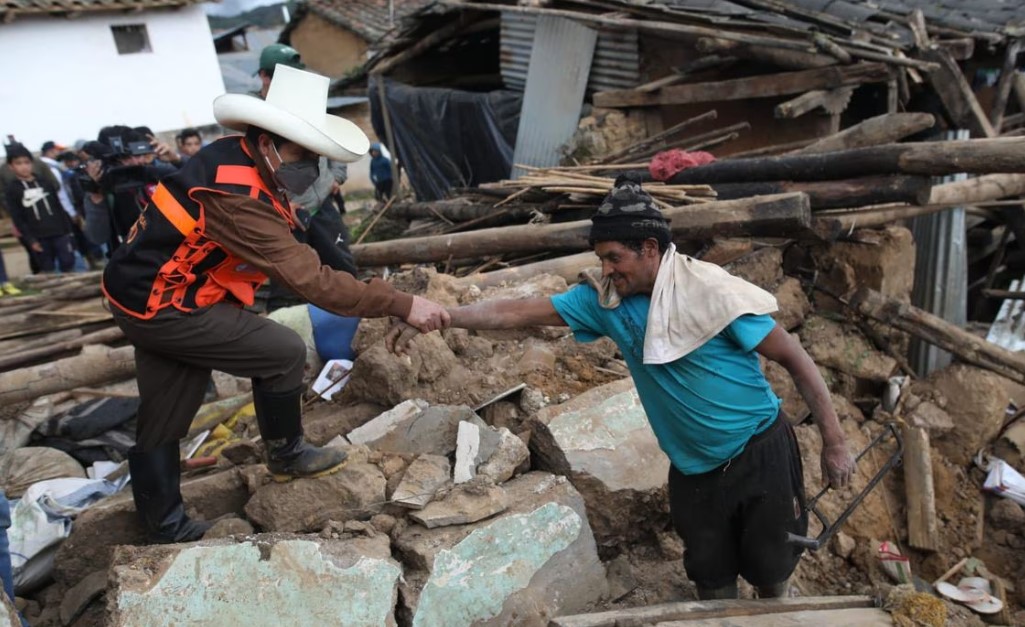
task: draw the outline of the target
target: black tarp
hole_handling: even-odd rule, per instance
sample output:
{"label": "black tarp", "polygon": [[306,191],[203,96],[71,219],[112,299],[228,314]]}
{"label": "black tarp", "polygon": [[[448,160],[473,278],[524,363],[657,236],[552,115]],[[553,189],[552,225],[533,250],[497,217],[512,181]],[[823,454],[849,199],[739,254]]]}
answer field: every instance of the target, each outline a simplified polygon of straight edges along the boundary
{"label": "black tarp", "polygon": [[[480,93],[442,88],[410,86],[384,78],[384,95],[394,135],[395,152],[419,200],[435,200],[444,198],[451,187],[472,187],[483,183],[509,178],[523,94],[505,90]],[[372,76],[369,80],[372,125],[378,137],[387,138],[377,82],[380,78]]]}

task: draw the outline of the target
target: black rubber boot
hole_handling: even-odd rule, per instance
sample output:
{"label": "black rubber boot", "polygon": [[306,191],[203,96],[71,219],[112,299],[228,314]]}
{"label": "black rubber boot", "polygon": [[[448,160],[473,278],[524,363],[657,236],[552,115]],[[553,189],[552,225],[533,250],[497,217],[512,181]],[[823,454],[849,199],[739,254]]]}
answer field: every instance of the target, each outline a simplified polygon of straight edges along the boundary
{"label": "black rubber boot", "polygon": [[132,491],[138,516],[146,529],[150,543],[162,544],[188,542],[200,539],[213,523],[192,520],[186,515],[180,491],[180,456],[177,442],[170,442],[150,451],[140,452],[133,447],[128,454]]}
{"label": "black rubber boot", "polygon": [[713,589],[709,589],[698,587],[697,592],[699,600],[738,599],[738,587],[735,582],[734,584]]}
{"label": "black rubber boot", "polygon": [[315,477],[330,474],[339,470],[347,458],[347,454],[339,448],[315,447],[304,440],[301,419],[302,388],[286,393],[272,393],[254,385],[253,394],[257,420],[267,453],[267,465],[276,481],[286,481],[299,477]]}
{"label": "black rubber boot", "polygon": [[789,578],[780,583],[769,586],[763,586],[755,587],[759,598],[788,598],[790,589],[789,584]]}

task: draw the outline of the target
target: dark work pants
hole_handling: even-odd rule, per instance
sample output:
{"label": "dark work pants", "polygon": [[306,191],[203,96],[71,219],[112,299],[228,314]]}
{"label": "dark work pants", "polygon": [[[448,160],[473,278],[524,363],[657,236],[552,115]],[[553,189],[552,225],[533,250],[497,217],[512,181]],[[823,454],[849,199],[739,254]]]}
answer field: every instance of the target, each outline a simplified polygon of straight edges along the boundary
{"label": "dark work pants", "polygon": [[43,249],[41,253],[34,253],[40,272],[53,272],[58,266],[62,272],[73,272],[75,263],[74,246],[71,234],[50,237],[44,237],[37,240]]}
{"label": "dark work pants", "polygon": [[803,549],[785,542],[787,532],[805,536],[808,526],[800,452],[792,427],[780,416],[769,428],[751,438],[741,453],[722,466],[699,475],[684,475],[671,465],[668,482],[670,511],[675,528],[685,544],[684,566],[689,578],[701,589],[712,590],[735,584],[738,574],[756,587],[769,587],[786,581],[797,565]]}
{"label": "dark work pants", "polygon": [[305,343],[295,332],[284,326],[232,305],[222,303],[187,313],[168,308],[150,320],[141,320],[114,309],[115,321],[135,347],[140,403],[137,422],[137,448],[144,452],[186,436],[191,422],[203,401],[212,369],[253,379],[253,383],[270,392],[283,393],[298,389],[302,384],[306,355]]}

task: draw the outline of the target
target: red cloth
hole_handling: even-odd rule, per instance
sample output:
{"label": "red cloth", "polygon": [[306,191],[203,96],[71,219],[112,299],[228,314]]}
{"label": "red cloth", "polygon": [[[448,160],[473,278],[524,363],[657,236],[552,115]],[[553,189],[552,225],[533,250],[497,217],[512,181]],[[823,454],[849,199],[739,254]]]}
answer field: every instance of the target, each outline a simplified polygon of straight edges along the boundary
{"label": "red cloth", "polygon": [[710,153],[702,151],[687,152],[679,149],[673,149],[657,153],[648,166],[652,178],[658,181],[666,181],[676,174],[686,169],[714,162],[716,158]]}

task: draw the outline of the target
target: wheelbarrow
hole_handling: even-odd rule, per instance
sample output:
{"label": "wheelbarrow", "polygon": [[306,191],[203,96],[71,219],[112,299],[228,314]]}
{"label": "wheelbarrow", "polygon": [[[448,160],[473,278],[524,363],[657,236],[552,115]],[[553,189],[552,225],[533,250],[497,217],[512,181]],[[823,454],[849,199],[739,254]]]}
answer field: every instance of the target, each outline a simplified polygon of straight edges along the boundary
{"label": "wheelbarrow", "polygon": [[844,511],[832,523],[817,507],[818,502],[831,488],[827,485],[807,501],[804,507],[805,511],[812,513],[821,521],[823,529],[817,537],[803,536],[788,532],[786,542],[814,551],[824,546],[841,527],[863,500],[891,469],[900,464],[903,451],[903,442],[898,424],[888,421],[884,426],[884,430],[871,441],[868,446],[857,455],[856,461],[860,461],[869,452],[886,441],[892,436],[898,447],[861,492],[857,494]]}

